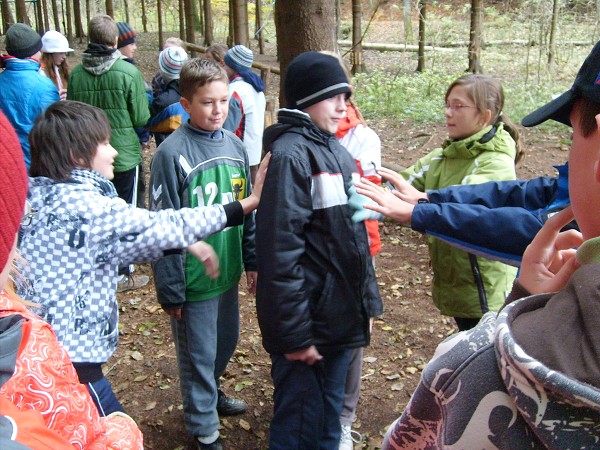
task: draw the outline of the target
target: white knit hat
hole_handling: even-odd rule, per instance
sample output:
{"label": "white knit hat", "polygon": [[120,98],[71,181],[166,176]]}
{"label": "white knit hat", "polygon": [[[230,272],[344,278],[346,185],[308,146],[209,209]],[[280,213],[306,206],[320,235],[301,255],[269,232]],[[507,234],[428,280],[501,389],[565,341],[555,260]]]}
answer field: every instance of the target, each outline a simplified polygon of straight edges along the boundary
{"label": "white knit hat", "polygon": [[236,45],[228,50],[224,56],[224,60],[225,64],[238,73],[251,70],[254,57],[252,51],[248,48],[243,45]]}
{"label": "white knit hat", "polygon": [[42,46],[41,51],[44,53],[63,53],[72,52],[73,50],[69,45],[67,38],[59,32],[54,30],[50,30],[45,33],[41,39],[42,41]]}
{"label": "white knit hat", "polygon": [[188,58],[186,51],[181,47],[177,46],[173,46],[162,50],[159,56],[159,66],[160,72],[163,78],[167,83],[173,80],[179,79],[180,73],[184,63]]}

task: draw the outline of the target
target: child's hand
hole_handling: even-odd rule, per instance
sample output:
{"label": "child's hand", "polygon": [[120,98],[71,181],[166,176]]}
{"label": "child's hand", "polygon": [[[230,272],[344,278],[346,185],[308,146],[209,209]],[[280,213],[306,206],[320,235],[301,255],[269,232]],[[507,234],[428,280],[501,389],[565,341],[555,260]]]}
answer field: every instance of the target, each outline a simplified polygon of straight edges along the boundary
{"label": "child's hand", "polygon": [[247,285],[249,293],[254,294],[256,293],[257,277],[257,272],[255,271],[247,271],[246,274],[247,281]]}
{"label": "child's hand", "polygon": [[584,241],[581,233],[575,230],[559,231],[575,218],[570,207],[551,217],[547,221],[524,252],[519,279],[519,283],[529,292],[533,294],[556,292],[564,287],[573,273],[579,266],[575,256],[576,251],[574,247],[578,247]]}
{"label": "child's hand", "polygon": [[380,220],[383,218],[382,214],[366,207],[369,205],[374,205],[373,201],[368,197],[358,193],[355,186],[351,185],[348,190],[348,205],[355,210],[352,216],[352,220],[355,222],[361,222],[365,220]]}
{"label": "child's hand", "polygon": [[355,184],[357,193],[366,196],[376,203],[364,205],[364,209],[369,209],[380,213],[390,218],[403,224],[410,225],[414,205],[401,200],[395,193],[384,189],[378,186],[362,177],[360,182]]}
{"label": "child's hand", "polygon": [[377,171],[383,178],[388,180],[393,184],[396,191],[394,194],[405,202],[412,204],[417,204],[419,199],[428,199],[427,194],[416,189],[400,175],[392,170],[383,167],[377,170]]}
{"label": "child's hand", "polygon": [[59,90],[59,96],[61,101],[67,100],[67,90],[63,88]]}
{"label": "child's hand", "polygon": [[309,365],[312,365],[323,358],[314,345],[307,348],[293,353],[285,354],[285,358],[291,361],[300,361],[305,363]]}
{"label": "child's hand", "polygon": [[258,206],[262,192],[262,190],[268,167],[271,156],[270,151],[263,159],[257,171],[254,185],[252,194],[246,198],[241,200],[240,203],[243,209],[245,215],[251,212],[258,207]]}
{"label": "child's hand", "polygon": [[204,264],[206,273],[210,278],[215,279],[219,276],[219,261],[218,257],[211,246],[203,241],[199,241],[194,244],[190,245],[187,249],[187,251],[195,256],[199,260]]}

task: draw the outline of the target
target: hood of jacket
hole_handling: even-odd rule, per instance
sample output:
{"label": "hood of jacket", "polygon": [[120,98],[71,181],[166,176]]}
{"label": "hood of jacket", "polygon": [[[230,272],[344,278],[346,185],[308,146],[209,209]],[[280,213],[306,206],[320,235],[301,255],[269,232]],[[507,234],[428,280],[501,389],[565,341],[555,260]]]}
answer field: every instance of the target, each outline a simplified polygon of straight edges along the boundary
{"label": "hood of jacket", "polygon": [[[554,295],[544,294],[524,299],[510,304],[499,315],[495,332],[495,344],[499,367],[507,392],[527,425],[547,448],[597,448],[597,427],[600,422],[600,390],[597,386],[599,373],[597,356],[600,352],[600,332],[597,325],[597,317],[600,294],[599,281],[600,266],[597,262],[584,265],[575,272],[566,288]],[[533,333],[546,338],[531,338],[528,345],[522,338]],[[519,332],[519,327],[528,327],[529,333],[525,335]],[[523,347],[530,347],[532,351]]]}
{"label": "hood of jacket", "polygon": [[27,58],[23,59],[13,57],[9,55],[2,55],[2,59],[4,66],[6,70],[17,71],[33,71],[38,72],[41,66],[40,62],[31,58]]}
{"label": "hood of jacket", "polygon": [[467,138],[459,140],[446,139],[442,145],[442,153],[446,158],[453,159],[472,159],[484,152],[496,152],[508,154],[514,160],[516,156],[516,146],[514,140],[504,128],[504,124],[500,123],[493,126],[489,125],[477,133]]}
{"label": "hood of jacket", "polygon": [[97,76],[108,72],[114,63],[119,59],[124,59],[119,50],[100,44],[90,43],[87,49],[82,55],[82,65],[85,70],[90,73]]}

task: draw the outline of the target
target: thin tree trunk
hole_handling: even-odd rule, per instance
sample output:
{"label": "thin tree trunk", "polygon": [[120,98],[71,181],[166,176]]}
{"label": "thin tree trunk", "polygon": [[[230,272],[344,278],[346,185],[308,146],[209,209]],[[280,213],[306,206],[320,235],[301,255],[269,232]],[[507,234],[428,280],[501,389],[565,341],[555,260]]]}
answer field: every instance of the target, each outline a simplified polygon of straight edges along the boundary
{"label": "thin tree trunk", "polygon": [[204,0],[203,7],[204,5],[204,45],[208,46],[212,45],[214,39],[213,34],[213,20],[211,4],[211,0]]}
{"label": "thin tree trunk", "polygon": [[233,12],[234,44],[241,44],[249,47],[248,15],[247,4],[246,0],[233,0],[234,7]]}
{"label": "thin tree trunk", "polygon": [[71,1],[69,0],[60,0],[64,2],[65,9],[64,7],[63,11],[65,12],[66,19],[66,23],[67,35],[68,41],[72,43],[74,39],[72,19],[71,5]]}
{"label": "thin tree trunk", "polygon": [[11,10],[10,5],[8,0],[1,0],[2,10],[3,33],[5,34],[8,29],[14,22],[14,17]]}
{"label": "thin tree trunk", "polygon": [[105,2],[106,14],[114,18],[114,9],[113,0],[105,0]]}
{"label": "thin tree trunk", "polygon": [[418,63],[416,71],[419,72],[423,72],[425,69],[425,52],[426,30],[426,20],[427,0],[419,0],[419,29],[418,52]]}
{"label": "thin tree trunk", "polygon": [[184,9],[186,22],[185,31],[186,41],[191,43],[195,43],[194,17],[192,0],[184,0]]}
{"label": "thin tree trunk", "polygon": [[35,26],[35,27],[37,31],[40,36],[44,34],[43,17],[42,6],[42,2],[40,1],[36,1],[34,10]]}
{"label": "thin tree trunk", "polygon": [[228,32],[227,41],[226,43],[228,47],[232,47],[233,46],[235,41],[234,20],[234,16],[233,12],[234,8],[234,0],[230,0],[228,1],[229,7],[228,16],[229,20],[228,27]]}
{"label": "thin tree trunk", "polygon": [[351,63],[352,65],[351,70],[353,74],[365,71],[365,67],[363,62],[362,35],[361,21],[362,19],[362,0],[352,0],[352,42]]}
{"label": "thin tree trunk", "polygon": [[85,35],[83,30],[83,26],[81,18],[81,9],[80,0],[73,0],[73,14],[75,22],[75,35],[81,42]]}
{"label": "thin tree trunk", "polygon": [[61,31],[60,18],[58,7],[57,0],[51,0],[52,15],[53,17],[54,24],[54,28],[55,30],[60,32]]}
{"label": "thin tree trunk", "polygon": [[147,23],[147,16],[146,11],[145,0],[141,0],[142,16],[142,24],[143,32],[146,33],[148,32]]}
{"label": "thin tree trunk", "polygon": [[179,6],[179,34],[181,39],[185,41],[186,37],[185,32],[185,11],[184,0],[178,0]]}
{"label": "thin tree trunk", "polygon": [[413,43],[412,29],[411,12],[411,0],[403,0],[403,21],[404,25],[405,43]]}
{"label": "thin tree trunk", "polygon": [[548,64],[550,65],[554,64],[555,60],[556,48],[556,37],[558,25],[560,7],[559,4],[559,0],[553,0],[553,6],[551,23],[548,50]]}
{"label": "thin tree trunk", "polygon": [[470,42],[468,50],[468,67],[467,71],[474,73],[482,73],[481,59],[482,22],[483,0],[471,0],[471,15],[470,38]]}
{"label": "thin tree trunk", "polygon": [[130,24],[129,7],[128,2],[127,0],[123,0],[123,4],[125,12],[125,22],[129,24]]}
{"label": "thin tree trunk", "polygon": [[259,53],[264,55],[264,37],[263,28],[262,5],[262,0],[256,0],[255,3],[256,29],[255,38],[257,38],[259,45]]}
{"label": "thin tree trunk", "polygon": [[25,0],[15,0],[15,6],[17,22],[19,22],[24,23],[30,25],[30,21],[28,16],[26,7]]}
{"label": "thin tree trunk", "polygon": [[157,4],[157,14],[158,36],[158,46],[159,50],[162,50],[163,42],[164,42],[163,29],[162,7],[162,3],[161,0],[156,0]]}

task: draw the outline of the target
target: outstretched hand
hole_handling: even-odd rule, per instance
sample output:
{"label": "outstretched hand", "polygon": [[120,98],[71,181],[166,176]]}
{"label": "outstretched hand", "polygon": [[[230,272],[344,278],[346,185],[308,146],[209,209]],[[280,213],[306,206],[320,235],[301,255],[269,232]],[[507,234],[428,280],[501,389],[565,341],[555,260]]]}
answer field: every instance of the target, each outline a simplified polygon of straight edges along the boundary
{"label": "outstretched hand", "polygon": [[255,182],[253,187],[253,191],[248,197],[241,200],[240,201],[244,214],[245,215],[251,212],[257,208],[259,203],[262,192],[263,186],[268,168],[269,163],[272,153],[268,152],[261,162],[256,174]]}
{"label": "outstretched hand", "polygon": [[414,187],[399,174],[392,170],[382,167],[376,171],[385,179],[391,182],[395,189],[394,195],[395,195],[402,200],[413,205],[418,203],[419,199],[429,199],[426,193],[420,191]]}
{"label": "outstretched hand", "polygon": [[369,181],[365,178],[361,178],[360,182],[356,183],[356,192],[369,198],[376,203],[363,205],[365,209],[369,209],[380,213],[400,223],[410,225],[414,205],[401,200],[394,192],[380,187]]}
{"label": "outstretched hand", "polygon": [[581,233],[575,230],[559,231],[566,225],[572,221],[574,217],[571,207],[569,207],[551,217],[547,221],[524,252],[519,279],[519,283],[532,294],[555,292],[563,288],[573,273],[580,266],[575,257],[576,249],[584,241]]}

